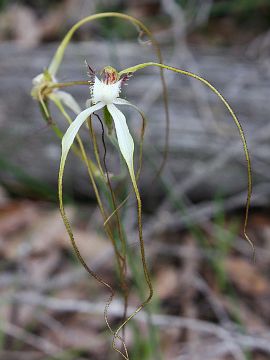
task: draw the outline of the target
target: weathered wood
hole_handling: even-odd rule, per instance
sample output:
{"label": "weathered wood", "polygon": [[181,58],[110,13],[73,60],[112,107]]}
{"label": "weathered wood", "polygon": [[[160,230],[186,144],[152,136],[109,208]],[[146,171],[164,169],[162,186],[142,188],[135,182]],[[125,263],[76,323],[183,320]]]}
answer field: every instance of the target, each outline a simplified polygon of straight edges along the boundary
{"label": "weathered wood", "polygon": [[[237,136],[237,130],[218,99],[196,81],[174,74],[166,74],[169,84],[169,92],[171,123],[169,162],[164,175],[179,185],[179,192],[189,192],[196,198],[200,197],[207,198],[218,191],[231,194],[244,189],[246,185],[246,175],[245,162],[240,142]],[[45,128],[37,104],[30,96],[31,80],[47,66],[57,45],[44,46],[36,49],[23,49],[7,44],[0,44],[0,159],[15,165],[31,176],[47,184],[56,185],[60,151],[60,144],[49,128]],[[259,64],[247,60],[242,56],[236,56],[226,50],[220,51],[208,49],[194,51],[194,64],[185,61],[185,56],[174,56],[172,61],[167,50],[166,62],[187,70],[197,67],[202,75],[215,85],[229,101],[242,121],[254,161],[255,184],[269,180],[266,165],[268,161],[270,129],[268,125],[270,90],[270,80],[260,70]],[[143,47],[133,43],[111,44],[90,43],[70,45],[57,79],[62,81],[86,79],[84,58],[97,70],[108,64],[121,68],[154,59],[149,47]],[[145,150],[153,163],[157,165],[161,161],[159,152],[153,151],[153,146],[161,151],[164,141],[165,125],[158,71],[149,68],[135,74],[121,94],[147,112],[148,122],[146,134]],[[74,156],[70,156],[65,175],[65,188],[71,193],[84,196],[90,192],[85,170]],[[152,182],[153,170],[149,162],[145,159],[141,184],[148,194],[153,189]],[[17,187],[16,171],[2,169],[0,180],[12,187]],[[89,96],[88,88],[82,86],[70,90],[83,107],[86,100]],[[139,118],[131,109],[123,109],[129,116],[135,133],[139,133]],[[56,120],[64,130],[65,122],[57,115],[57,111],[53,110]],[[111,170],[118,169],[118,160],[116,156]],[[88,138],[85,128],[82,132],[83,138]]]}

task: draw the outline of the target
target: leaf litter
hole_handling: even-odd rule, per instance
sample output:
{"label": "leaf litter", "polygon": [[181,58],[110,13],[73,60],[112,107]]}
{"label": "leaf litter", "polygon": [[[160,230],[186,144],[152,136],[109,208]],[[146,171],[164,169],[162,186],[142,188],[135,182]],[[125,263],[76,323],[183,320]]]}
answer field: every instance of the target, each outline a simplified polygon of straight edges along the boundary
{"label": "leaf litter", "polygon": [[[108,336],[98,304],[104,305],[106,292],[86,275],[74,257],[58,210],[54,205],[43,202],[8,198],[3,192],[0,203],[0,252],[1,260],[0,289],[2,297],[0,315],[2,322],[2,346],[0,350],[0,358],[25,359],[29,353],[29,359],[45,359],[44,349],[40,344],[40,338],[51,344],[55,352],[52,358],[63,359],[68,353],[68,359],[92,358],[103,359],[111,352],[108,342]],[[213,332],[207,335],[196,329],[196,321],[202,321],[222,327],[247,337],[238,341],[243,352],[248,351],[254,359],[268,359],[270,350],[262,341],[268,339],[270,319],[269,303],[270,297],[270,284],[267,274],[270,264],[270,257],[267,240],[270,228],[270,219],[267,215],[255,214],[251,218],[251,232],[259,238],[257,263],[253,264],[243,251],[233,244],[225,259],[221,261],[226,279],[226,287],[220,288],[219,280],[213,268],[212,251],[205,257],[208,250],[202,247],[190,233],[165,231],[150,245],[148,250],[158,303],[153,312],[162,316],[170,315],[176,318],[186,318],[195,320],[195,328],[169,326],[160,328],[160,344],[164,359],[186,358],[184,354],[191,357],[200,350],[204,359],[210,359],[211,352],[220,347],[220,354],[215,359],[231,359],[230,351],[222,351],[223,344]],[[89,264],[94,264],[111,283],[117,284],[117,276],[114,271],[110,243],[103,237],[101,228],[95,228],[97,222],[95,209],[84,205],[66,207],[72,221],[77,242]],[[47,305],[48,299],[57,299],[63,303],[72,301],[73,310],[67,311]],[[112,307],[111,320],[117,324],[121,313],[116,302]],[[22,299],[25,294],[34,301],[35,298],[44,299],[41,306],[28,303]],[[128,331],[128,342],[132,344],[134,340],[133,331],[131,327]],[[130,283],[131,293],[130,303],[135,306],[137,300],[132,291],[132,283]],[[16,339],[16,332],[7,330],[21,329],[24,335]],[[84,309],[85,303],[94,308],[91,314]],[[138,322],[143,332],[147,337],[147,328]],[[255,334],[261,341],[250,341]],[[138,252],[137,247],[132,246],[132,252]],[[213,247],[213,239],[210,235],[209,242]],[[264,256],[260,262],[260,252],[264,252]],[[178,250],[170,251],[171,246]]]}

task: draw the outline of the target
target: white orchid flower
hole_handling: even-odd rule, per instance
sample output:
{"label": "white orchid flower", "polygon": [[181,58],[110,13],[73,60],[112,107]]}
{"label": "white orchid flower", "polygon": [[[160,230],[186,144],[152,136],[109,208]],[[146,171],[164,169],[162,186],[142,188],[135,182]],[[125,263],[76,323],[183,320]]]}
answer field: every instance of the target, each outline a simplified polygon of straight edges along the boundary
{"label": "white orchid flower", "polygon": [[109,66],[103,69],[101,81],[96,75],[93,70],[89,67],[89,74],[91,78],[90,85],[91,98],[87,103],[92,105],[86,109],[78,114],[78,115],[69,127],[63,137],[62,142],[62,151],[60,167],[63,170],[68,153],[80,128],[90,115],[99,110],[106,107],[113,120],[120,151],[127,165],[132,181],[135,181],[133,157],[134,155],[134,142],[127,125],[126,118],[116,105],[127,105],[135,107],[127,101],[119,97],[122,86],[130,75],[126,75],[120,78],[116,70]]}
{"label": "white orchid flower", "polygon": [[55,102],[56,99],[62,103],[76,114],[78,114],[81,112],[81,108],[72,95],[67,92],[60,90],[56,89],[50,89],[50,86],[57,83],[57,79],[46,70],[44,72],[36,76],[32,81],[33,86],[31,94],[36,100],[43,101],[44,96],[50,99]]}

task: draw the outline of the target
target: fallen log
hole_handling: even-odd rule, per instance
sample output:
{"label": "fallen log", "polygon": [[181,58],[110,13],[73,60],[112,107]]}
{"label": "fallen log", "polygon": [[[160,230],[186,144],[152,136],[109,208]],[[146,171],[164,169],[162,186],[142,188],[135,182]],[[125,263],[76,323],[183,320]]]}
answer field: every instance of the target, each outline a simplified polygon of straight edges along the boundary
{"label": "fallen log", "polygon": [[[169,157],[164,176],[176,190],[179,196],[187,193],[195,199],[209,199],[217,193],[229,195],[243,191],[246,186],[246,165],[241,144],[236,127],[221,103],[209,90],[193,79],[166,72],[168,84],[171,121]],[[57,45],[50,45],[32,49],[19,48],[11,44],[0,44],[0,166],[1,170],[0,181],[12,191],[17,192],[22,188],[31,191],[31,180],[27,185],[27,177],[54,189],[56,185],[60,153],[60,143],[51,130],[42,120],[37,103],[30,96],[31,80],[47,66]],[[230,103],[242,122],[247,138],[253,162],[253,171],[256,186],[269,180],[268,163],[270,128],[268,123],[270,90],[270,78],[262,72],[259,63],[244,58],[243,54],[237,55],[228,50],[196,49],[191,51],[193,62],[187,62],[181,51],[175,52],[171,49],[166,49],[166,63],[192,71],[196,68],[200,74],[216,86]],[[148,125],[145,137],[145,159],[140,183],[142,190],[150,196],[160,192],[160,186],[153,186],[154,167],[161,163],[165,134],[165,123],[161,88],[157,69],[148,68],[139,72],[129,80],[128,86],[123,89],[122,95],[145,111],[148,119]],[[87,79],[84,58],[98,71],[105,65],[110,64],[120,69],[154,59],[149,47],[139,47],[138,44],[124,43],[117,44],[92,42],[72,44],[69,48],[58,76],[59,81],[63,81]],[[89,196],[89,186],[86,172],[82,164],[76,160],[75,155],[70,155],[65,175],[65,192],[80,197]],[[87,85],[70,89],[83,108],[89,95]],[[139,134],[139,117],[131,110],[125,109],[134,134]],[[109,155],[108,160],[110,171],[119,171],[118,156]],[[66,123],[52,106],[54,118],[64,131]],[[86,129],[82,129],[83,140],[88,142]],[[27,175],[22,184],[21,172]],[[100,134],[99,124],[95,125]]]}

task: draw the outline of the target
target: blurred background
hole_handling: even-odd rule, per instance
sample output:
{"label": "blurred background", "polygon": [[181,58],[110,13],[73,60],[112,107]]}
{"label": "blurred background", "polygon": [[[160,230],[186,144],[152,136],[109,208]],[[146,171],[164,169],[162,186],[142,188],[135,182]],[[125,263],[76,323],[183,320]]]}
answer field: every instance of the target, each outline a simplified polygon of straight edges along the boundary
{"label": "blurred background", "polygon": [[[105,11],[120,11],[136,17],[145,23],[153,32],[161,46],[165,63],[199,74],[210,81],[230,103],[241,121],[246,134],[252,161],[254,183],[251,212],[248,231],[257,249],[256,263],[252,263],[252,249],[242,236],[247,182],[246,162],[237,129],[221,103],[207,88],[195,80],[166,72],[171,120],[170,145],[166,166],[159,179],[154,179],[155,172],[162,160],[165,136],[165,121],[159,72],[149,68],[137,73],[123,90],[123,95],[146,113],[148,120],[144,146],[144,159],[140,185],[144,208],[143,220],[147,254],[155,290],[151,321],[143,314],[138,315],[126,331],[131,360],[187,360],[270,359],[270,214],[269,158],[270,148],[269,100],[270,96],[270,0],[58,0],[28,0],[22,1],[0,0],[0,287],[1,291],[0,322],[0,360],[41,360],[116,359],[120,358],[110,349],[111,338],[103,320],[103,310],[107,296],[106,290],[86,275],[74,256],[58,210],[57,177],[61,145],[50,127],[44,123],[37,104],[30,96],[33,78],[47,66],[62,37],[75,22],[87,15]],[[90,23],[77,31],[68,49],[58,76],[58,81],[87,80],[84,59],[98,71],[108,64],[120,69],[156,58],[149,41],[126,22],[115,19],[107,19]],[[68,212],[78,244],[88,263],[118,288],[111,246],[104,234],[100,215],[83,166],[71,154],[66,170],[64,187]],[[136,229],[136,205],[132,197],[125,211],[124,221],[132,254],[130,263],[133,270],[129,277],[131,291],[130,306],[135,308],[143,280]],[[122,321],[121,299],[118,293],[110,311],[110,319],[115,328]],[[85,86],[70,90],[83,108],[90,93]],[[139,134],[138,118],[133,111],[127,111],[134,136]],[[117,172],[119,165],[118,155],[108,154],[109,170]],[[64,129],[66,125],[53,107],[54,120]],[[84,129],[82,136],[86,141],[88,133]]]}

